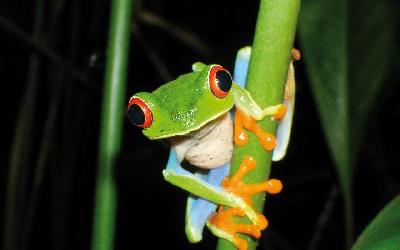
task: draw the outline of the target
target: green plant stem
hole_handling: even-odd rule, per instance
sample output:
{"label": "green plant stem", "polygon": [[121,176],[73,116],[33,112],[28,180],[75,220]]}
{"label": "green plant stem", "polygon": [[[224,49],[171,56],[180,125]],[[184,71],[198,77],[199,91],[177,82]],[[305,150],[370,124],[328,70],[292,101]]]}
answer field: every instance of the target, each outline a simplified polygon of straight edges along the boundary
{"label": "green plant stem", "polygon": [[[291,57],[291,49],[293,45],[298,14],[300,7],[300,0],[285,1],[277,0],[261,0],[256,26],[255,35],[252,48],[252,53],[247,81],[247,88],[257,103],[262,107],[281,103],[284,91],[284,86]],[[272,153],[265,151],[259,143],[255,136],[249,133],[249,141],[244,147],[235,147],[234,156],[232,162],[231,174],[236,172],[245,155],[251,155],[256,159],[257,165],[255,169],[245,177],[245,182],[250,183],[256,183],[264,181],[269,178]],[[263,130],[276,134],[277,122],[268,118],[258,123]],[[265,194],[254,195],[253,204],[256,210],[262,211],[264,206]],[[220,239],[216,249],[223,250],[231,250],[236,249],[230,242]],[[247,238],[249,242],[249,249],[256,249],[257,242],[252,238]],[[239,223],[248,223],[247,219],[238,219]]]}
{"label": "green plant stem", "polygon": [[124,113],[126,73],[129,46],[132,0],[113,0],[111,5],[110,28],[108,41],[107,58],[103,99],[101,127],[100,130],[100,141],[98,161],[98,170],[96,182],[95,199],[95,209],[92,240],[92,249],[99,250],[109,250],[113,249],[114,238],[116,203],[116,187],[113,175],[113,163],[120,149],[121,136]]}
{"label": "green plant stem", "polygon": [[[20,227],[26,217],[26,202],[29,192],[27,187],[29,175],[29,168],[33,157],[33,138],[34,124],[37,100],[39,72],[41,65],[41,61],[39,57],[35,52],[30,54],[29,68],[26,86],[21,102],[18,114],[17,123],[12,146],[9,168],[4,223],[4,236],[3,249],[23,249],[24,244],[28,241],[27,235],[23,234],[25,229]],[[33,27],[33,38],[38,39],[42,32],[44,12],[44,7],[43,0],[39,0],[36,4]]]}
{"label": "green plant stem", "polygon": [[50,48],[37,37],[31,36],[29,34],[19,27],[2,16],[0,14],[0,30],[7,32],[7,36],[8,35],[12,37],[23,45],[21,48],[25,46],[37,55],[42,57],[48,60],[52,63],[58,65],[62,69],[66,71],[74,78],[79,81],[80,85],[95,93],[97,89],[94,86],[93,80],[84,72],[77,68],[70,62],[64,58],[54,50]]}

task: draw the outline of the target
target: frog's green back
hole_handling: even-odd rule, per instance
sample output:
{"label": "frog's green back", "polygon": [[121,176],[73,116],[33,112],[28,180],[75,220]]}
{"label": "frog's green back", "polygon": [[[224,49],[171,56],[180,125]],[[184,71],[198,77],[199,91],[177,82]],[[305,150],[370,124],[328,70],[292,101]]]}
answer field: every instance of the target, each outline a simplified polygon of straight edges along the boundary
{"label": "frog's green back", "polygon": [[143,130],[144,134],[151,139],[156,139],[186,134],[199,128],[206,123],[214,119],[229,110],[233,105],[233,100],[232,93],[223,98],[216,97],[211,91],[208,82],[208,72],[211,65],[200,72],[194,72],[182,75],[176,79],[161,86],[151,93],[142,92],[135,95],[143,99],[149,106],[153,115],[153,122],[151,126]]}

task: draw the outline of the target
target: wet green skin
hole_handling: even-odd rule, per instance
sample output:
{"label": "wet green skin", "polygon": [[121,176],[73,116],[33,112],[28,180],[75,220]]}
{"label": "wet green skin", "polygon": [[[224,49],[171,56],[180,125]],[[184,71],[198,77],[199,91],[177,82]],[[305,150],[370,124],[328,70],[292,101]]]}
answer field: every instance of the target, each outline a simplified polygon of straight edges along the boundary
{"label": "wet green skin", "polygon": [[228,111],[233,107],[234,103],[232,89],[226,97],[222,98],[218,98],[211,92],[208,81],[208,72],[213,65],[200,65],[201,70],[186,74],[182,75],[176,79],[161,86],[151,93],[147,92],[141,92],[134,95],[145,101],[151,110],[153,115],[153,124],[148,128],[143,129],[143,134],[150,139],[157,139],[187,134],[198,129],[208,122],[213,120]]}

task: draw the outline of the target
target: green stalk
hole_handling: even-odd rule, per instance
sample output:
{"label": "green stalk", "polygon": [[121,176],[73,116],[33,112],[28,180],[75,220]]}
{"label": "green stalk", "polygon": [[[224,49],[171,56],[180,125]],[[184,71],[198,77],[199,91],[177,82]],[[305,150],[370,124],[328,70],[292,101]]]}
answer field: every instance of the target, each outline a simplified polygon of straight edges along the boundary
{"label": "green stalk", "polygon": [[[298,14],[300,7],[300,0],[283,1],[281,0],[261,0],[256,26],[255,36],[252,48],[252,53],[247,81],[247,88],[257,103],[262,107],[281,103],[284,91],[284,86],[289,65],[291,58],[291,49],[293,45]],[[244,147],[235,147],[234,156],[232,160],[232,164],[231,175],[237,171],[244,156],[249,155],[253,156],[257,161],[257,165],[255,169],[245,177],[245,183],[258,183],[264,181],[269,178],[271,163],[272,152],[265,151],[253,134],[249,133],[249,141]],[[277,122],[267,118],[258,123],[265,131],[276,134]],[[256,210],[263,211],[265,198],[265,194],[254,195],[253,204]],[[232,250],[237,249],[228,241],[220,239],[218,242],[217,249],[222,250]],[[257,244],[255,239],[247,237],[249,244],[248,249],[255,249]],[[249,223],[248,219],[238,219],[237,223]]]}
{"label": "green stalk", "polygon": [[42,57],[48,60],[52,63],[59,66],[59,68],[65,70],[74,78],[79,81],[81,85],[91,91],[95,91],[92,80],[88,75],[79,69],[74,67],[73,64],[64,58],[54,50],[50,48],[42,42],[37,38],[31,36],[26,32],[22,29],[2,16],[0,14],[0,30],[4,31],[10,36],[17,41],[21,43],[22,47],[26,47]]}
{"label": "green stalk", "polygon": [[113,163],[120,149],[122,126],[124,115],[126,72],[129,50],[130,31],[132,0],[113,0],[111,6],[110,26],[107,53],[107,61],[103,97],[102,116],[100,132],[100,141],[98,161],[98,169],[95,194],[95,208],[92,241],[92,249],[99,250],[109,250],[113,249],[114,241],[115,217],[117,196],[115,182],[113,176]]}
{"label": "green stalk", "polygon": [[[39,57],[36,53],[31,53],[30,58],[26,88],[22,97],[18,115],[11,153],[8,177],[4,222],[4,240],[3,245],[4,249],[20,249],[28,239],[24,232],[24,228],[20,227],[24,220],[26,212],[26,200],[28,196],[29,168],[32,162],[33,150],[33,138],[34,124],[37,100],[37,94],[39,86],[38,82],[40,69],[42,63]],[[43,0],[39,0],[36,4],[35,13],[33,20],[33,38],[38,39],[42,32],[44,12],[44,7]]]}

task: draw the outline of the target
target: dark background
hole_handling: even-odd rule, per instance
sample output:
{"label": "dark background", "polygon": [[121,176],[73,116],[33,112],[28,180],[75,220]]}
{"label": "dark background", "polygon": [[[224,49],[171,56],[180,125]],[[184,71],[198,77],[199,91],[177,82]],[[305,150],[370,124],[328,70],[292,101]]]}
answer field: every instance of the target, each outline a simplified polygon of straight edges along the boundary
{"label": "dark background", "polygon": [[[45,1],[43,26],[39,39],[33,39],[32,32],[34,20],[35,1],[18,0],[0,2],[0,72],[2,88],[0,102],[3,111],[0,134],[1,149],[0,162],[0,225],[4,225],[6,190],[10,172],[9,162],[18,115],[27,85],[30,53],[39,54],[40,65],[38,71],[39,86],[36,91],[37,106],[31,108],[34,129],[27,139],[33,143],[31,154],[25,156],[28,163],[19,180],[18,202],[20,219],[18,224],[20,249],[90,249],[94,186],[99,133],[99,127],[109,10],[109,2],[104,0],[92,1]],[[134,9],[126,101],[136,91],[150,91],[172,78],[190,71],[192,62],[218,63],[232,70],[236,52],[240,47],[251,45],[259,1],[198,1],[165,1],[145,1]],[[292,138],[286,158],[273,167],[272,176],[284,181],[284,191],[279,195],[267,199],[265,212],[271,223],[260,241],[260,249],[344,249],[344,233],[342,203],[335,171],[323,134],[306,75],[304,61],[298,61],[296,65],[297,97]],[[136,249],[139,244],[157,245],[162,243],[163,248],[182,249],[213,249],[217,240],[207,230],[203,242],[193,245],[187,242],[184,232],[184,213],[187,194],[165,182],[160,174],[167,160],[168,144],[158,141],[150,141],[125,119],[122,150],[115,168],[115,176],[118,186],[118,217],[116,239],[116,249]],[[384,84],[377,102],[379,109],[375,112],[359,157],[354,180],[355,194],[355,229],[357,235],[385,204],[399,192],[399,137],[398,133],[400,112],[397,97],[399,88],[397,75],[390,75]],[[155,15],[162,19],[152,23],[147,19]],[[2,226],[0,239],[4,241],[4,227]],[[301,49],[296,39],[295,47]]]}

